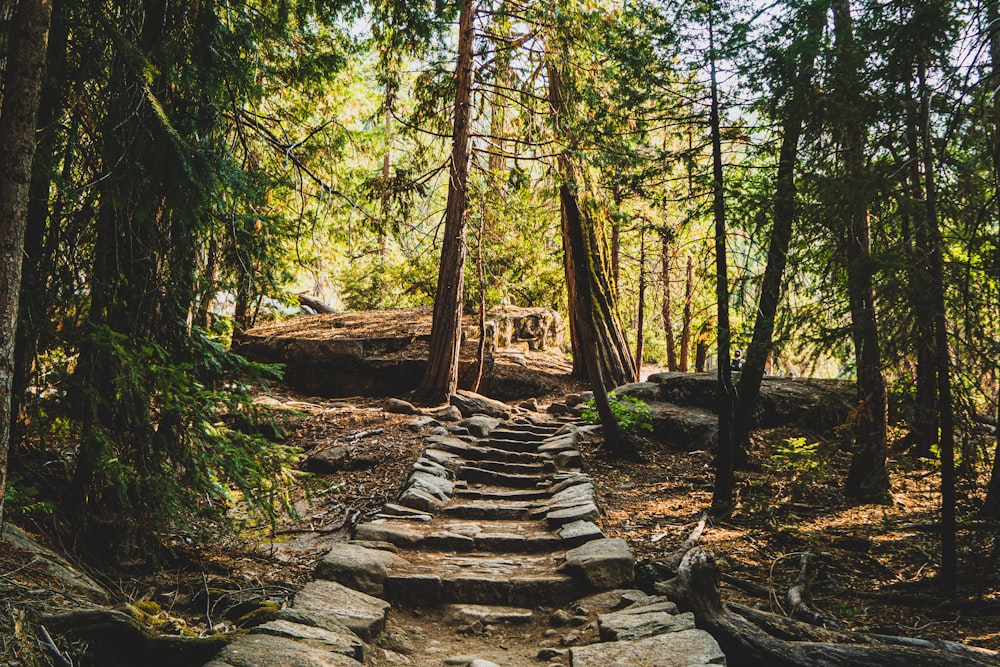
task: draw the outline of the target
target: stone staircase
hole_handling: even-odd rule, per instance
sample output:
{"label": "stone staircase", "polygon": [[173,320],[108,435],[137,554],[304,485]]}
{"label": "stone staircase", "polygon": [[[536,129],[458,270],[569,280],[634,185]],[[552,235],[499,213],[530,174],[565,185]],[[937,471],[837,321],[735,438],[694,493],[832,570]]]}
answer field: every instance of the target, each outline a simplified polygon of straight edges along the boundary
{"label": "stone staircase", "polygon": [[[527,621],[538,608],[557,609],[589,595],[625,586],[633,580],[635,559],[625,540],[606,537],[600,528],[595,488],[581,468],[577,426],[527,419],[503,422],[491,417],[473,416],[448,429],[439,426],[427,439],[427,449],[414,465],[398,501],[387,504],[371,522],[359,525],[351,542],[337,546],[319,563],[314,580],[295,595],[292,605],[228,646],[207,667],[358,667],[358,661],[379,664],[369,646],[385,629],[390,611],[448,608],[467,618],[481,618],[493,623]],[[578,647],[551,654],[571,665],[677,665],[726,664],[716,642],[666,600],[636,591],[615,591],[622,593],[607,605],[608,617],[601,617],[601,638],[614,644]],[[472,658],[430,659],[420,665],[454,664],[487,667],[497,663]]]}

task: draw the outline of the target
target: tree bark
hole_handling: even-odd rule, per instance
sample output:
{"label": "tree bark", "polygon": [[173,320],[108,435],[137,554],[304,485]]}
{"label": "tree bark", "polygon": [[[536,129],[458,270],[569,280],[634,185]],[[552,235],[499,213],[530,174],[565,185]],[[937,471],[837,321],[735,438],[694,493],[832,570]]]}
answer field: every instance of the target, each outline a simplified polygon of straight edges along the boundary
{"label": "tree bark", "polygon": [[668,371],[675,371],[679,369],[672,319],[671,274],[671,261],[670,242],[667,234],[663,234],[661,259],[662,265],[662,305],[661,309],[667,352],[667,365]]}
{"label": "tree bark", "polygon": [[640,229],[640,254],[638,299],[637,310],[637,322],[636,349],[635,358],[637,366],[637,370],[641,371],[644,353],[644,322],[646,279],[645,267],[646,263],[645,238],[645,229]]}
{"label": "tree bark", "polygon": [[22,259],[33,161],[36,148],[35,135],[52,5],[51,0],[20,0],[14,14],[4,80],[3,101],[0,110],[0,523],[3,516],[3,501],[6,482],[11,418],[11,393],[14,368],[14,348],[22,271]]}
{"label": "tree bark", "polygon": [[679,565],[676,578],[654,584],[657,592],[670,598],[681,610],[694,612],[697,626],[711,633],[725,653],[730,667],[869,667],[873,665],[888,667],[978,667],[997,664],[998,653],[945,641],[934,641],[832,630],[723,601],[720,592],[720,572],[712,554],[698,546],[686,554]]}
{"label": "tree bark", "polygon": [[836,52],[834,86],[839,105],[835,130],[842,148],[844,168],[844,183],[841,204],[846,239],[848,292],[857,372],[858,406],[854,450],[845,488],[847,496],[863,502],[888,503],[891,499],[889,478],[886,464],[887,404],[885,385],[882,375],[873,282],[874,269],[870,250],[870,236],[864,180],[864,120],[859,115],[862,105],[858,69],[860,58],[855,41],[849,0],[833,0],[834,34]]}
{"label": "tree bark", "polygon": [[745,464],[750,446],[750,437],[753,426],[753,418],[768,357],[772,350],[775,317],[782,294],[783,277],[796,214],[796,188],[794,179],[798,152],[798,144],[809,107],[806,99],[814,74],[814,60],[824,16],[814,7],[807,7],[803,10],[812,14],[807,20],[807,32],[794,86],[782,114],[784,121],[783,134],[779,153],[773,214],[773,223],[752,338],[747,350],[737,389],[738,398],[734,422],[734,442],[740,464]]}
{"label": "tree bark", "polygon": [[419,392],[431,401],[443,401],[456,391],[461,334],[464,267],[466,252],[466,219],[469,173],[475,28],[476,2],[472,0],[462,6],[459,22],[459,37],[456,82],[455,111],[449,185],[437,288],[434,304],[428,362]]}
{"label": "tree bark", "polygon": [[685,291],[682,318],[682,326],[678,370],[686,373],[689,369],[689,362],[691,339],[692,307],[692,301],[694,285],[693,270],[693,258],[688,254],[686,264]]}
{"label": "tree bark", "polygon": [[734,469],[735,459],[735,449],[732,430],[736,395],[732,381],[730,351],[729,296],[726,242],[726,216],[721,141],[719,99],[717,81],[714,36],[714,20],[710,8],[709,22],[710,91],[711,95],[710,118],[713,170],[713,212],[715,231],[717,316],[718,392],[718,414],[719,418],[718,439],[715,457],[715,475],[712,506],[715,513],[728,514],[732,508],[735,485]]}

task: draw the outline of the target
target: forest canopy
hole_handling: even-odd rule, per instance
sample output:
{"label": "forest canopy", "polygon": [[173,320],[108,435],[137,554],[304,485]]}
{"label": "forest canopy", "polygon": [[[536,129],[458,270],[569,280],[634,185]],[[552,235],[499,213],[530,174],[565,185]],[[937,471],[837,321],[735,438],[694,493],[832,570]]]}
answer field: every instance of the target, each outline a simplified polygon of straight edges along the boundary
{"label": "forest canopy", "polygon": [[[503,304],[554,308],[570,319],[578,373],[612,386],[633,380],[642,362],[677,370],[718,368],[728,426],[719,447],[741,465],[760,375],[767,372],[857,380],[858,408],[852,433],[855,461],[844,491],[862,501],[885,502],[891,489],[884,460],[890,444],[942,462],[946,525],[954,504],[954,468],[968,480],[994,463],[1000,345],[1000,4],[994,0],[785,0],[747,5],[724,0],[536,3],[504,0],[458,3],[211,0],[3,0],[0,4],[0,151],[0,326],[0,432],[7,512],[30,511],[26,491],[40,491],[95,551],[111,558],[132,558],[196,516],[220,519],[238,498],[268,517],[281,509],[295,454],[265,437],[250,388],[281,373],[228,352],[232,331],[298,310],[297,292],[352,310],[435,304],[442,318]],[[441,347],[441,375],[424,381],[431,393],[455,387],[449,340]],[[1000,474],[995,474],[982,510],[1000,516]],[[61,458],[39,474],[36,460],[55,441]],[[746,350],[746,366],[733,382],[728,350]],[[904,430],[899,443],[888,442],[888,404]],[[720,505],[731,501],[732,483],[722,478]],[[601,361],[586,368],[587,348]]]}

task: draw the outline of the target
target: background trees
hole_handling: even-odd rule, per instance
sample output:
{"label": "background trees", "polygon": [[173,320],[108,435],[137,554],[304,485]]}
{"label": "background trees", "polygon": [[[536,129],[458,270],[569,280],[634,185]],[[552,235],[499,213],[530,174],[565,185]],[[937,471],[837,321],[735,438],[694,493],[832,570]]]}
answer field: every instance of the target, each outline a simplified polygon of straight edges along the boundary
{"label": "background trees", "polygon": [[[26,230],[3,250],[23,258],[19,324],[5,398],[14,402],[15,466],[36,455],[43,437],[66,439],[58,479],[72,482],[64,505],[105,549],[138,549],[194,507],[223,507],[239,490],[270,512],[288,475],[286,451],[254,434],[246,383],[266,372],[224,352],[231,327],[250,325],[303,290],[343,308],[432,304],[455,313],[503,303],[560,308],[575,330],[577,371],[586,371],[580,326],[589,321],[601,377],[609,388],[633,379],[642,363],[725,369],[727,321],[733,349],[747,348],[746,365],[735,381],[735,434],[752,459],[753,398],[765,371],[858,379],[860,405],[849,439],[857,461],[845,489],[861,501],[886,501],[891,487],[884,460],[890,446],[941,459],[946,474],[954,442],[957,482],[971,478],[992,453],[997,391],[998,286],[996,5],[960,1],[898,2],[889,11],[867,2],[787,0],[758,15],[713,2],[711,45],[702,3],[523,3],[512,0],[432,6],[401,3],[105,1],[54,0],[46,77],[41,83],[28,201],[6,217],[4,230]],[[17,89],[17,57],[42,52],[13,46],[25,33],[4,21],[0,41],[6,90]],[[427,386],[443,396],[454,383],[454,354],[434,370]],[[910,435],[886,431],[888,396]],[[574,263],[567,216],[574,211],[583,245]],[[946,550],[953,488],[945,475]],[[713,211],[726,210],[725,233],[716,234]],[[442,350],[455,350],[455,330],[442,334]],[[641,290],[645,307],[665,318],[639,317]],[[578,296],[585,280],[590,304]]]}

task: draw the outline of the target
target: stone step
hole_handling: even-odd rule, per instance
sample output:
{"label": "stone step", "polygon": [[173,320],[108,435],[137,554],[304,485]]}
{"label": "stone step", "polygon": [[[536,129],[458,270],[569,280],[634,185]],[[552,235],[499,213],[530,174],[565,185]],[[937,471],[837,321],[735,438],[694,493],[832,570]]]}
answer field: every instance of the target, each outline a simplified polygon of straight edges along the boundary
{"label": "stone step", "polygon": [[516,430],[512,429],[508,426],[495,429],[489,434],[492,439],[520,441],[525,442],[537,442],[542,440],[550,435],[549,433],[538,432],[534,430]]}
{"label": "stone step", "polygon": [[[555,550],[566,548],[558,531],[561,525],[550,521],[551,529],[544,521],[517,521],[498,519],[466,519],[444,516],[437,516],[428,521],[420,522],[394,517],[381,518],[356,526],[355,539],[371,542],[388,542],[403,550],[427,549],[436,551],[471,552],[478,550],[484,552],[537,553],[547,550]],[[406,551],[400,551],[400,555],[406,555]]]}
{"label": "stone step", "polygon": [[454,498],[464,500],[478,500],[524,502],[549,499],[550,495],[548,488],[522,489],[512,489],[505,487],[483,486],[471,488],[466,487],[456,489]]}
{"label": "stone step", "polygon": [[409,606],[422,608],[446,604],[502,605],[520,607],[559,606],[578,598],[586,588],[579,580],[557,571],[559,560],[565,554],[561,551],[547,554],[529,555],[519,553],[475,554],[459,555],[435,552],[421,552],[408,555],[411,561],[406,567],[389,567],[383,594],[388,601]]}
{"label": "stone step", "polygon": [[520,520],[527,519],[529,512],[540,507],[538,502],[522,502],[503,500],[472,500],[470,501],[454,502],[443,508],[443,514],[450,517],[466,519],[509,520]]}
{"label": "stone step", "polygon": [[462,467],[457,473],[461,477],[463,468],[469,467],[501,473],[515,475],[533,475],[538,477],[549,476],[557,472],[555,464],[550,460],[545,460],[539,463],[523,463],[488,460],[480,460]]}
{"label": "stone step", "polygon": [[537,453],[542,440],[516,440],[504,438],[491,437],[479,441],[482,446],[513,452],[520,452]]}
{"label": "stone step", "polygon": [[530,474],[519,474],[505,473],[474,466],[464,466],[459,472],[459,478],[469,483],[480,483],[513,488],[526,489],[534,488],[549,481],[550,476],[545,476]]}
{"label": "stone step", "polygon": [[535,451],[524,451],[503,449],[486,446],[478,446],[473,444],[461,443],[439,443],[434,446],[466,460],[488,460],[527,463],[539,463],[549,459]]}
{"label": "stone step", "polygon": [[528,422],[513,422],[504,424],[503,429],[508,431],[525,432],[535,433],[549,435],[556,433],[559,429],[563,428],[563,424],[552,423],[544,424]]}

